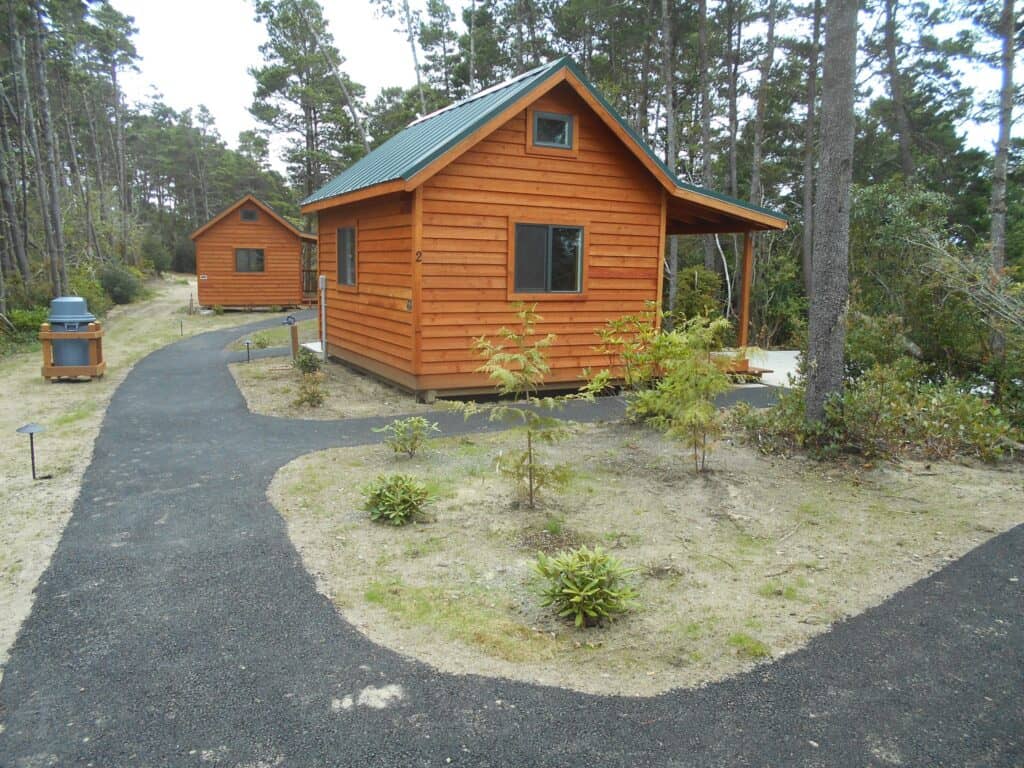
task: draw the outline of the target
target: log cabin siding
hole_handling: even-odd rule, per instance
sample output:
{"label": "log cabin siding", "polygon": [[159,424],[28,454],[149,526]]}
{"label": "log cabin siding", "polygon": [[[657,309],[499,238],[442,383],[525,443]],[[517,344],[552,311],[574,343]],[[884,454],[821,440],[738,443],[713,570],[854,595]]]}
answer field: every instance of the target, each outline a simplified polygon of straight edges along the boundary
{"label": "log cabin siding", "polygon": [[[583,287],[580,294],[532,295],[543,321],[537,332],[559,335],[548,355],[552,370],[547,383],[578,383],[585,367],[606,367],[608,359],[594,351],[599,340],[594,331],[613,318],[643,310],[645,302],[658,300],[662,258],[664,224],[663,189],[569,86],[562,85],[546,94],[428,180],[422,187],[422,247],[418,379],[418,389],[463,390],[489,386],[486,377],[476,373],[482,361],[470,348],[475,337],[493,336],[502,325],[515,325],[511,272],[515,223],[579,225],[584,228]],[[559,155],[557,150],[536,154],[527,144],[527,122],[532,110],[575,115],[575,152]]]}
{"label": "log cabin siding", "polygon": [[[195,250],[198,303],[205,306],[240,307],[261,306],[294,306],[302,303],[301,269],[302,239],[265,212],[248,204],[232,212],[195,237]],[[264,253],[264,272],[237,272],[235,258],[236,249],[262,249]],[[242,221],[242,210],[254,210],[257,214],[257,221]]]}
{"label": "log cabin siding", "polygon": [[[411,205],[412,194],[397,194],[320,211],[318,240],[320,273],[327,278],[327,347],[329,353],[413,388],[413,314],[409,305],[412,298],[412,251],[413,221]],[[356,227],[356,283],[353,287],[337,283],[337,230],[344,227]]]}

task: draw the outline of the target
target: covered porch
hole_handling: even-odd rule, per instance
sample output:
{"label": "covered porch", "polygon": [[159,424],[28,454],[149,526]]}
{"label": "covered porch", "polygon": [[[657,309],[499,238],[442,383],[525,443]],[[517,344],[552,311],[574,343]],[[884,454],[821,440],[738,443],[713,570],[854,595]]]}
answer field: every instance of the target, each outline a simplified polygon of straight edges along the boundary
{"label": "covered porch", "polygon": [[[685,235],[743,234],[743,242],[741,263],[738,329],[738,349],[749,347],[750,297],[754,263],[754,238],[758,232],[786,230],[789,221],[775,213],[752,206],[738,204],[729,198],[712,195],[706,191],[681,187],[667,196],[665,218],[666,236]],[[747,362],[737,360],[738,367],[742,368]]]}

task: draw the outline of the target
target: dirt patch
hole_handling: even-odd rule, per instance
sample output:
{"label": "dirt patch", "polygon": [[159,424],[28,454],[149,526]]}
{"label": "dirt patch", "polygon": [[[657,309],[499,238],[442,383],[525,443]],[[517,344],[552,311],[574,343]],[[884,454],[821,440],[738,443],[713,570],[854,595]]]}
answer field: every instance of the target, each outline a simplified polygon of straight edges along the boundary
{"label": "dirt patch", "polygon": [[[151,351],[186,336],[266,318],[268,314],[187,315],[186,308],[196,289],[194,277],[175,275],[147,284],[154,296],[139,303],[113,309],[103,321],[105,330],[104,351],[108,366],[104,378],[88,382],[48,382],[40,376],[41,359],[39,350],[4,357],[0,362],[0,448],[0,648],[0,664],[6,661],[7,651],[32,604],[33,591],[54,550],[79,491],[82,474],[92,458],[93,444],[112,393],[134,364]],[[39,473],[53,475],[52,479],[35,483],[31,480],[27,438],[14,430],[30,420],[44,425],[48,431],[36,437]]]}
{"label": "dirt patch", "polygon": [[418,403],[414,396],[340,363],[328,362],[324,367],[324,389],[326,396],[324,403],[318,407],[294,405],[302,375],[291,365],[290,357],[279,357],[234,364],[228,366],[251,412],[271,416],[318,420],[330,420],[359,417],[399,415],[435,410],[439,407]]}
{"label": "dirt patch", "polygon": [[[837,621],[873,606],[1024,518],[1020,465],[998,468],[908,463],[861,472],[802,460],[766,457],[726,440],[713,457],[711,474],[695,477],[682,448],[649,431],[625,425],[577,426],[571,439],[547,450],[551,461],[572,461],[575,476],[566,490],[549,494],[542,507],[532,512],[514,503],[506,481],[494,473],[494,456],[513,445],[510,433],[433,441],[427,452],[411,460],[395,457],[382,445],[307,454],[280,470],[269,491],[309,569],[344,616],[374,640],[450,672],[498,676],[608,694],[645,695],[718,680],[797,649]],[[578,631],[541,606],[530,564],[536,552],[575,543],[600,544],[633,568],[641,599],[633,611],[611,626]],[[429,523],[400,528],[371,524],[362,508],[361,487],[382,471],[403,471],[426,479],[436,497]]]}

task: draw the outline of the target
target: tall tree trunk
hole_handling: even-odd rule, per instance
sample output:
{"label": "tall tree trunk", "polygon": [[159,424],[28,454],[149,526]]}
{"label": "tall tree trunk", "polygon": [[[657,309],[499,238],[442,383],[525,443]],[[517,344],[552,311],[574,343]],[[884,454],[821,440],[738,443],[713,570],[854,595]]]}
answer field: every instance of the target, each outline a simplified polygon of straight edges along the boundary
{"label": "tall tree trunk", "polygon": [[[62,112],[69,149],[68,154],[69,165],[76,190],[82,202],[84,213],[87,240],[93,253],[93,258],[98,262],[101,258],[100,251],[92,214],[90,189],[82,171],[77,155],[76,149],[78,145],[68,114],[68,110],[66,109]],[[69,100],[65,93],[65,104],[70,104]]]}
{"label": "tall tree trunk", "polygon": [[476,16],[477,12],[476,7],[476,0],[471,0],[470,11],[469,38],[470,51],[469,54],[469,71],[468,75],[469,85],[469,93],[473,94],[476,90]]}
{"label": "tall tree trunk", "polygon": [[[1003,0],[999,24],[999,32],[1002,39],[1001,61],[1002,77],[999,112],[999,127],[994,161],[990,213],[990,241],[993,276],[1000,276],[1005,267],[1007,201],[1006,195],[1009,145],[1014,102],[1013,69],[1014,65],[1015,25],[1014,0]],[[1001,356],[1005,353],[1005,336],[996,331],[992,334],[991,343],[994,355]],[[1001,400],[1002,390],[1001,383],[997,383],[996,398]]]}
{"label": "tall tree trunk", "polygon": [[119,255],[123,263],[127,263],[128,233],[129,216],[131,208],[131,199],[127,181],[127,164],[120,88],[119,90],[117,62],[111,61],[109,67],[109,72],[112,90],[113,102],[115,162],[120,206],[120,235],[118,247]]}
{"label": "tall tree trunk", "polygon": [[842,392],[844,368],[844,350],[849,289],[849,249],[850,199],[854,138],[854,97],[856,68],[858,0],[830,0],[826,6],[826,20],[821,113],[821,153],[817,183],[813,261],[814,271],[808,330],[808,369],[806,395],[806,415],[809,422],[819,422],[824,418],[826,401],[831,395]]}
{"label": "tall tree trunk", "polygon": [[[672,18],[669,0],[661,0],[663,41],[662,64],[664,87],[664,99],[666,114],[666,163],[672,173],[675,174],[678,156],[675,117],[674,78],[674,49],[672,31]],[[674,311],[676,301],[678,273],[678,242],[676,236],[668,235],[669,249],[667,268],[668,274],[668,310]]]}
{"label": "tall tree trunk", "polygon": [[93,110],[93,99],[88,93],[84,95],[83,103],[84,111],[88,125],[95,172],[99,217],[101,223],[106,223],[108,216],[106,186],[100,140],[97,128],[97,124]]}
{"label": "tall tree trunk", "polygon": [[[741,8],[736,0],[727,0],[728,54],[728,154],[729,192],[735,198],[739,198],[738,177],[738,101],[740,57],[742,42],[742,25]],[[739,238],[735,234],[731,236],[733,265],[732,276],[741,275]],[[726,306],[726,315],[733,311],[733,306]],[[736,294],[730,284],[729,289],[730,296]],[[728,280],[727,269],[723,269],[723,276]]]}
{"label": "tall tree trunk", "polygon": [[49,197],[51,225],[53,229],[53,258],[56,262],[57,289],[58,295],[63,295],[67,289],[67,276],[65,247],[61,206],[61,194],[62,186],[59,160],[57,154],[58,148],[53,124],[49,94],[48,77],[45,61],[45,24],[42,11],[37,4],[33,3],[34,32],[33,39],[33,50],[39,102],[39,117],[42,134],[46,169],[50,190]]}
{"label": "tall tree trunk", "polygon": [[[707,0],[699,0],[698,13],[698,61],[700,100],[702,184],[707,188],[713,186],[711,159],[711,123],[710,80],[708,46]],[[716,270],[717,258],[714,235],[704,235],[703,240],[705,269]]]}
{"label": "tall tree trunk", "polygon": [[421,110],[421,114],[427,114],[426,98],[422,81],[422,74],[418,56],[418,52],[416,44],[416,31],[414,27],[414,21],[411,9],[409,4],[409,0],[402,0],[402,7],[403,19],[406,29],[406,34],[412,55]]}
{"label": "tall tree trunk", "polygon": [[4,215],[8,222],[13,260],[23,284],[29,286],[32,282],[31,270],[27,254],[26,238],[18,226],[20,219],[17,207],[13,174],[8,166],[8,161],[13,155],[13,149],[7,124],[7,98],[3,83],[3,78],[0,78],[0,199],[2,203]]}
{"label": "tall tree trunk", "polygon": [[48,195],[48,182],[44,173],[36,125],[35,113],[28,81],[24,47],[20,28],[13,3],[8,0],[9,37],[18,106],[17,118],[22,132],[20,142],[23,152],[31,157],[36,179],[36,191],[42,220],[47,262],[50,276],[51,293],[55,296],[60,296],[60,274],[57,267],[53,237],[53,227],[50,219],[51,211]]}
{"label": "tall tree trunk", "polygon": [[812,33],[808,65],[806,108],[806,119],[804,128],[803,191],[802,273],[806,297],[811,297],[813,281],[812,252],[813,254],[815,153],[816,127],[817,78],[819,62],[821,7],[821,0],[814,0],[813,8]]}
{"label": "tall tree trunk", "polygon": [[775,49],[776,0],[769,0],[767,11],[767,29],[765,41],[765,51],[760,67],[753,134],[750,191],[750,201],[759,206],[763,200],[762,177],[762,158],[764,134],[764,126],[769,90],[769,84]]}
{"label": "tall tree trunk", "polygon": [[911,146],[912,142],[912,131],[906,106],[903,82],[898,53],[897,22],[898,0],[885,0],[884,42],[886,53],[886,67],[889,91],[893,109],[898,137],[898,147],[901,171],[905,179],[909,180],[914,177],[915,167]]}
{"label": "tall tree trunk", "polygon": [[1015,30],[1014,0],[1003,0],[999,28],[1002,44],[1001,60],[1002,78],[998,119],[999,123],[993,171],[990,210],[991,218],[990,239],[993,271],[998,274],[1005,268],[1006,228],[1007,200],[1006,195],[1009,145],[1015,92],[1013,82]]}

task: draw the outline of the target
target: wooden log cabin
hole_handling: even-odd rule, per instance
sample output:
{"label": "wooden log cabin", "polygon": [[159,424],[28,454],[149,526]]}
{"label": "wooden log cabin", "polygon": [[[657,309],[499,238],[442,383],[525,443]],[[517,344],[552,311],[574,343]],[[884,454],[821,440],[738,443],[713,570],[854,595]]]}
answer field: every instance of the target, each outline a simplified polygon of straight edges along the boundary
{"label": "wooden log cabin", "polygon": [[242,308],[301,305],[304,300],[315,301],[315,285],[303,287],[304,249],[314,247],[317,236],[299,230],[267,205],[250,194],[241,198],[193,233],[199,304],[208,307]]}
{"label": "wooden log cabin", "polygon": [[596,330],[611,319],[639,312],[652,300],[660,305],[667,234],[745,233],[741,344],[745,346],[754,231],[785,229],[786,220],[778,214],[680,181],[616,113],[569,59],[557,60],[415,121],[306,199],[301,210],[318,215],[319,274],[326,277],[326,352],[421,395],[493,392],[493,384],[477,370],[482,361],[471,348],[474,339],[515,323],[514,303],[535,303],[543,320],[537,332],[558,334],[550,353],[548,385],[566,387],[580,382],[584,368],[607,365],[607,357],[595,354]]}

